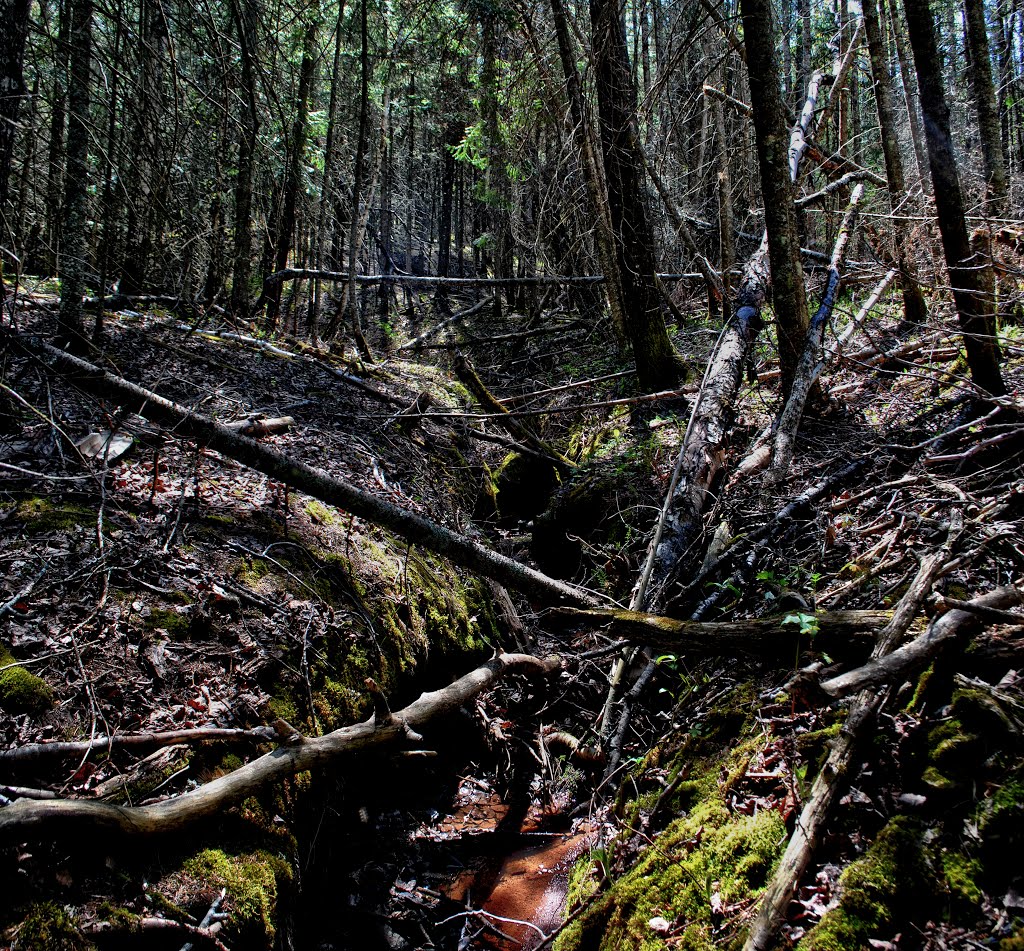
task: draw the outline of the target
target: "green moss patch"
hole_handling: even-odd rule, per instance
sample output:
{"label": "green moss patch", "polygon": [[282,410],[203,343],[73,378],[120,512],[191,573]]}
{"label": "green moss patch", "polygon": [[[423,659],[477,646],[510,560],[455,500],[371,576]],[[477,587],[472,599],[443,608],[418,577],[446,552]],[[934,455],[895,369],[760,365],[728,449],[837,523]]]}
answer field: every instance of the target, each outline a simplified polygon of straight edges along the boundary
{"label": "green moss patch", "polygon": [[16,660],[0,646],[0,668],[8,668],[0,672],[0,708],[11,714],[28,714],[39,715],[54,705],[54,693],[46,682],[20,665],[10,666]]}
{"label": "green moss patch", "polygon": [[884,938],[905,925],[909,908],[923,913],[924,889],[931,876],[924,857],[921,833],[915,824],[903,817],[897,817],[884,828],[863,858],[849,866],[840,877],[841,898],[838,906],[827,913],[799,944],[801,951],[847,951],[852,948],[868,947],[868,938]]}
{"label": "green moss patch", "polygon": [[80,932],[75,918],[68,909],[51,902],[34,904],[20,925],[12,929],[13,937],[10,945],[11,951],[85,951],[94,947]]}
{"label": "green moss patch", "polygon": [[221,889],[227,889],[225,908],[229,913],[226,942],[231,946],[269,949],[273,947],[276,930],[274,923],[281,892],[291,881],[291,871],[285,861],[269,853],[260,851],[234,856],[218,849],[206,849],[187,861],[169,882],[177,893],[184,893],[186,897],[181,903],[209,904]]}

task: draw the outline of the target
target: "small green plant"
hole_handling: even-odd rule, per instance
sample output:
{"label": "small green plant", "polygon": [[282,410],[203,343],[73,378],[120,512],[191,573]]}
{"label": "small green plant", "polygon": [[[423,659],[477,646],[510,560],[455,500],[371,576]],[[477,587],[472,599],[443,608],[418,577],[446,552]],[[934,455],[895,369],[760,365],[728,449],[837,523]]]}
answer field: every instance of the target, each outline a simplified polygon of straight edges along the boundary
{"label": "small green plant", "polygon": [[784,626],[793,624],[798,625],[800,635],[808,636],[813,639],[820,629],[819,620],[815,615],[801,612],[786,615],[781,622]]}

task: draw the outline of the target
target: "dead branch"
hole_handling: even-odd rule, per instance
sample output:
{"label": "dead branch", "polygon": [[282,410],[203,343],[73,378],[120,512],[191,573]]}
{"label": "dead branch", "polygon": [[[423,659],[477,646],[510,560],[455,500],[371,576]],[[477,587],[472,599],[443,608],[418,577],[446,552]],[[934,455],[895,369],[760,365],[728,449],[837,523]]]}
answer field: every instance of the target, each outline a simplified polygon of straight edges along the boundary
{"label": "dead branch", "polygon": [[533,430],[518,421],[509,410],[496,399],[487,388],[468,359],[460,354],[455,363],[454,370],[459,379],[469,390],[477,401],[512,434],[548,457],[557,465],[565,469],[575,469],[575,464],[536,435]]}
{"label": "dead branch", "polygon": [[[802,876],[812,858],[830,813],[831,805],[841,789],[859,741],[878,711],[883,695],[864,689],[853,701],[848,716],[826,762],[816,777],[810,795],[800,815],[786,849],[766,890],[744,946],[744,951],[766,951],[774,945],[776,936],[785,919],[787,909]],[[877,659],[889,654],[909,627],[948,557],[954,543],[962,531],[962,516],[954,512],[948,537],[942,549],[923,558],[916,576],[899,603],[890,621],[880,632],[872,656]]]}
{"label": "dead branch", "polygon": [[825,292],[807,331],[803,350],[794,375],[789,397],[780,416],[773,443],[772,460],[768,475],[769,482],[776,483],[788,472],[794,455],[796,438],[808,399],[825,363],[822,345],[826,325],[832,314],[842,282],[842,271],[846,250],[864,190],[863,184],[858,184],[853,191],[834,245]]}
{"label": "dead branch", "polygon": [[455,313],[425,331],[415,338],[397,348],[396,352],[415,349],[419,347],[427,340],[436,335],[446,328],[459,321],[475,314],[492,304],[494,300],[493,296],[486,296],[470,307]]}
{"label": "dead branch", "polygon": [[515,672],[533,676],[546,676],[561,669],[562,661],[559,657],[540,658],[524,654],[502,654],[440,690],[424,693],[408,706],[392,715],[389,723],[380,726],[372,720],[341,728],[323,737],[303,737],[302,742],[283,745],[228,774],[175,798],[148,806],[125,807],[91,801],[71,800],[34,801],[20,800],[0,811],[0,842],[7,843],[31,840],[51,840],[88,831],[129,836],[150,836],[179,830],[194,822],[222,812],[264,786],[305,770],[321,769],[347,755],[372,749],[398,749],[406,740],[410,731],[418,731],[490,688],[503,674]]}
{"label": "dead branch", "polygon": [[221,942],[213,929],[165,918],[146,916],[132,916],[125,923],[119,922],[102,921],[82,924],[81,929],[83,934],[110,937],[126,934],[154,932],[163,934],[168,932],[189,938],[191,942],[220,951],[229,951],[226,945]]}
{"label": "dead branch", "polygon": [[290,416],[267,418],[256,416],[241,420],[229,422],[224,424],[226,428],[240,434],[255,439],[286,431],[294,424],[294,418]]}
{"label": "dead branch", "polygon": [[271,728],[261,727],[256,729],[204,728],[115,736],[98,736],[90,740],[67,742],[42,742],[0,751],[0,767],[20,767],[34,765],[44,760],[59,758],[75,758],[117,750],[135,750],[174,745],[219,741],[235,743],[259,743],[273,740],[276,736]]}
{"label": "dead branch", "polygon": [[116,399],[147,419],[166,426],[176,437],[193,441],[325,502],[387,529],[463,567],[479,573],[545,603],[564,603],[584,607],[596,606],[596,596],[549,577],[426,518],[385,501],[276,450],[234,433],[214,420],[191,411],[129,381],[109,373],[85,361],[57,349],[40,340],[1,329],[0,341],[7,341],[39,359],[50,370],[68,378],[77,388],[98,396]]}
{"label": "dead branch", "polygon": [[[951,640],[978,628],[986,622],[1005,623],[1000,613],[994,622],[986,612],[993,609],[1004,609],[1024,603],[1024,595],[1015,587],[1007,586],[966,602],[965,609],[953,609],[933,621],[923,635],[883,657],[874,658],[864,666],[821,683],[819,688],[831,698],[840,698],[856,691],[894,682],[923,667]],[[1014,615],[1017,619],[1016,623],[1024,623],[1024,619]]]}

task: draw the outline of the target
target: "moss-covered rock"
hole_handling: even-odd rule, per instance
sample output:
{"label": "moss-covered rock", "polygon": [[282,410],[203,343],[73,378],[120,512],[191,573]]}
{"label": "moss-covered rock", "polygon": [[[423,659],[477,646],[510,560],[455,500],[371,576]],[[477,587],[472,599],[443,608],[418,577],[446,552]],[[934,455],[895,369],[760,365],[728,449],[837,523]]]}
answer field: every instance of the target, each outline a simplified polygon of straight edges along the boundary
{"label": "moss-covered rock", "polygon": [[924,855],[921,832],[915,824],[904,817],[897,817],[883,829],[862,859],[849,866],[840,877],[841,896],[839,905],[827,913],[799,944],[800,951],[848,951],[853,948],[867,947],[870,938],[882,939],[906,925],[908,914],[927,915],[926,886],[931,877]]}
{"label": "moss-covered rock", "polygon": [[4,649],[0,646],[0,668],[7,668],[0,671],[0,708],[11,714],[29,714],[38,715],[52,707],[54,700],[53,691],[44,680],[16,663],[15,659]]}

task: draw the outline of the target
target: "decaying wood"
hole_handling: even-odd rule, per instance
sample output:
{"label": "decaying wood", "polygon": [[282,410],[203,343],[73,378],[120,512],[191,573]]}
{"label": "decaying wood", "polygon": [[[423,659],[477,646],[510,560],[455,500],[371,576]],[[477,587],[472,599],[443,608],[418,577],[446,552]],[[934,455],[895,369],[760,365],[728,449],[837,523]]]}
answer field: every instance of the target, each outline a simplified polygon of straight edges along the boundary
{"label": "decaying wood", "polygon": [[[110,939],[122,935],[133,935],[141,933],[153,933],[155,940],[163,940],[166,934],[177,935],[179,941],[183,938],[189,939],[189,948],[195,945],[212,948],[216,951],[229,951],[226,945],[220,941],[215,930],[211,928],[177,921],[173,919],[149,916],[129,916],[127,920],[118,919],[117,923],[110,921],[99,921],[82,924],[82,933]],[[156,935],[162,936],[157,939]]]}
{"label": "decaying wood", "polygon": [[[1024,595],[1015,587],[1004,587],[966,602],[967,610],[954,608],[933,621],[921,636],[886,655],[873,659],[864,666],[821,683],[819,688],[831,698],[839,698],[860,690],[894,682],[923,667],[951,640],[978,628],[986,621],[991,620],[983,613],[987,610],[1008,608],[1024,603]],[[1014,616],[1018,623],[1024,623],[1024,618]],[[1006,623],[1005,619],[1001,617],[993,623]]]}
{"label": "decaying wood", "polygon": [[842,271],[846,250],[864,190],[863,184],[857,184],[853,190],[834,247],[825,290],[820,304],[808,328],[803,350],[796,368],[788,399],[779,419],[773,443],[772,458],[768,476],[770,482],[777,482],[789,471],[795,451],[796,438],[808,399],[825,364],[822,344],[826,325],[832,314],[842,282]]}
{"label": "decaying wood", "polygon": [[6,330],[0,330],[0,341],[10,343],[39,359],[43,364],[87,393],[116,400],[145,418],[166,426],[175,437],[196,442],[329,504],[388,529],[422,547],[544,603],[596,607],[599,598],[572,585],[552,579],[538,571],[491,550],[469,538],[417,514],[401,508],[278,451],[232,432],[221,424],[32,337]]}
{"label": "decaying wood", "polygon": [[18,801],[0,810],[0,843],[48,840],[89,832],[135,836],[148,836],[177,831],[200,819],[216,815],[265,786],[305,770],[322,769],[347,755],[372,749],[399,749],[405,741],[443,716],[452,712],[490,687],[507,672],[543,677],[562,669],[559,657],[540,658],[524,654],[502,654],[443,688],[422,694],[416,701],[392,715],[384,725],[372,720],[341,728],[321,737],[300,737],[300,741],[283,745],[222,777],[175,798],[148,806],[128,807],[82,800]]}
{"label": "decaying wood", "polygon": [[892,611],[841,611],[815,613],[814,617],[818,630],[813,639],[801,638],[798,624],[785,623],[785,615],[760,619],[748,619],[726,622],[683,621],[662,616],[620,609],[560,609],[556,615],[571,623],[583,623],[600,627],[607,635],[661,650],[684,652],[689,656],[723,656],[748,655],[792,663],[795,649],[802,644],[838,654],[844,647],[862,646],[869,641],[892,619]]}
{"label": "decaying wood", "polygon": [[224,424],[226,428],[240,434],[255,439],[286,431],[294,424],[294,417],[288,416],[266,418],[255,416],[244,420],[232,421]]}
{"label": "decaying wood", "polygon": [[[873,722],[884,695],[863,689],[854,699],[847,717],[824,765],[816,777],[810,793],[781,859],[764,894],[744,946],[744,951],[768,951],[774,944],[793,895],[814,854],[835,799],[842,787],[859,742],[869,724]],[[940,551],[925,556],[913,581],[897,606],[890,621],[879,633],[872,657],[878,659],[890,653],[909,628],[962,531],[962,515],[954,511],[946,543]]]}

